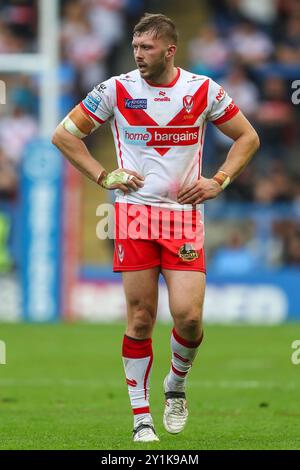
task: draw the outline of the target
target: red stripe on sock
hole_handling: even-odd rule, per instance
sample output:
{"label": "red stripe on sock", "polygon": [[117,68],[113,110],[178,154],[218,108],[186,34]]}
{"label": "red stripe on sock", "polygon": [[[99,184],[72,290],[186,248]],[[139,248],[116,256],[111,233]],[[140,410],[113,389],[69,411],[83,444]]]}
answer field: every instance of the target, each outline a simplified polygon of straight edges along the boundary
{"label": "red stripe on sock", "polygon": [[132,410],[134,415],[141,414],[150,413],[150,408],[148,407],[143,407],[139,408],[136,408]]}
{"label": "red stripe on sock", "polygon": [[153,354],[151,354],[150,358],[146,371],[144,379],[144,388],[145,400],[147,400],[147,390],[146,386],[148,377],[150,372],[153,360]]}
{"label": "red stripe on sock", "polygon": [[189,359],[185,358],[184,358],[175,352],[173,352],[174,357],[175,357],[181,361],[185,363],[189,363],[190,361]]}
{"label": "red stripe on sock", "polygon": [[144,358],[152,355],[152,340],[151,338],[143,340],[139,340],[132,338],[127,337],[129,336],[124,335],[123,341],[122,352],[123,357],[130,358]]}
{"label": "red stripe on sock", "polygon": [[176,341],[183,346],[189,348],[196,348],[201,344],[203,337],[203,331],[199,340],[195,342],[191,342],[187,340],[186,340],[180,336],[179,336],[174,327],[174,330],[173,328],[172,333]]}
{"label": "red stripe on sock", "polygon": [[173,365],[173,363],[171,364],[172,370],[176,375],[177,375],[181,377],[185,377],[187,373],[188,372],[182,372],[176,369]]}

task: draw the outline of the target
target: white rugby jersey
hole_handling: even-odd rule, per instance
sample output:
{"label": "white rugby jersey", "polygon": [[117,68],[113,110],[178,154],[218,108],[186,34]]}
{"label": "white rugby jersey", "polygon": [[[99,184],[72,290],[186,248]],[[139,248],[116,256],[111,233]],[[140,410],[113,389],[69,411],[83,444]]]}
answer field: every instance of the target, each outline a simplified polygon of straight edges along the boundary
{"label": "white rugby jersey", "polygon": [[191,183],[200,178],[202,162],[202,153],[206,123],[211,120],[214,124],[221,124],[232,118],[239,110],[221,86],[206,76],[196,75],[179,68],[176,77],[172,83],[163,86],[151,83],[142,78],[137,70],[111,78],[94,88],[81,103],[82,108],[100,125],[109,119],[113,134],[119,167],[136,171],[145,178],[144,187],[125,195],[120,189],[116,191],[117,201],[160,206],[175,209],[184,209],[177,201],[177,193],[182,186]]}

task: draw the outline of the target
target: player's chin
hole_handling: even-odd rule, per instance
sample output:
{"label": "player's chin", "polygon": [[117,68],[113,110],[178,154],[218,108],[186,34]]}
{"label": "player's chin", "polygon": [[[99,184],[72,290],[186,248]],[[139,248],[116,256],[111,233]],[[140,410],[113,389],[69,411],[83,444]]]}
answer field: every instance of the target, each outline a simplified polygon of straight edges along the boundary
{"label": "player's chin", "polygon": [[139,71],[142,78],[148,78],[149,74],[149,73],[146,68],[139,68]]}

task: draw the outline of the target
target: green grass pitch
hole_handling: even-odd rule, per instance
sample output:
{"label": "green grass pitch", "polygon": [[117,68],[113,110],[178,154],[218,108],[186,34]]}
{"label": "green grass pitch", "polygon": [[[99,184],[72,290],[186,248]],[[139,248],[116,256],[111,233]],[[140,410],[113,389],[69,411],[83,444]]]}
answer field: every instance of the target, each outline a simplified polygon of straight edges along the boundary
{"label": "green grass pitch", "polygon": [[205,339],[189,377],[187,392],[190,415],[187,427],[181,435],[170,435],[163,429],[162,420],[163,406],[162,381],[169,367],[170,356],[169,347],[170,326],[157,324],[154,338],[154,366],[151,379],[151,408],[160,442],[149,444],[133,444],[131,440],[132,419],[120,352],[124,326],[120,324],[111,325],[81,324],[66,325],[6,325],[0,324],[0,339],[6,342],[8,364],[0,366],[0,449],[171,449],[175,450],[184,449],[300,449],[299,421],[300,417],[300,365],[292,365],[291,358],[293,341],[300,338],[300,325],[294,324],[272,327],[236,326],[206,326]]}

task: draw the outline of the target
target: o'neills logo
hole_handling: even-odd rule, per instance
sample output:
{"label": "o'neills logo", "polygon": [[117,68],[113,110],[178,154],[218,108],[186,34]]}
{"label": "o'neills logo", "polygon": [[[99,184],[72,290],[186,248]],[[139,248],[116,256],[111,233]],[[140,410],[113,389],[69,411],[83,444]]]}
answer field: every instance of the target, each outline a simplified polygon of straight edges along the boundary
{"label": "o'neills logo", "polygon": [[166,96],[166,92],[162,91],[159,92],[159,97],[154,98],[154,101],[166,102],[170,102],[171,100],[170,98]]}
{"label": "o'neills logo", "polygon": [[167,127],[163,128],[159,127],[147,127],[131,126],[123,128],[123,135],[125,143],[135,145],[155,147],[180,146],[193,145],[197,144],[199,139],[199,128],[193,127]]}
{"label": "o'neills logo", "polygon": [[194,104],[194,97],[191,95],[185,95],[183,98],[183,106],[189,114],[192,109]]}

